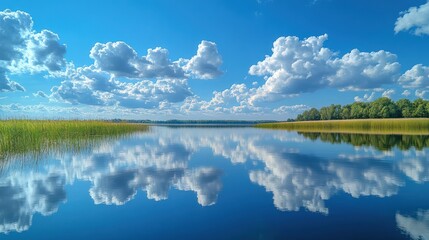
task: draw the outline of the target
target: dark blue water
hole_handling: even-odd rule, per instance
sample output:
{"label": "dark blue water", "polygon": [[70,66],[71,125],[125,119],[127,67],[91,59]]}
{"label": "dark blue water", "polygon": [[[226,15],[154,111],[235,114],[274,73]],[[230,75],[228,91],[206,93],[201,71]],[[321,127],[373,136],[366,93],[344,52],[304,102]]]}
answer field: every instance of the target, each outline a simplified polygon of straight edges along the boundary
{"label": "dark blue water", "polygon": [[0,239],[429,239],[429,140],[425,137],[389,136],[341,134],[308,134],[247,128],[181,128],[153,127],[151,131],[117,140],[108,140],[84,151],[55,152],[35,161],[31,159],[10,160],[2,165],[0,176]]}

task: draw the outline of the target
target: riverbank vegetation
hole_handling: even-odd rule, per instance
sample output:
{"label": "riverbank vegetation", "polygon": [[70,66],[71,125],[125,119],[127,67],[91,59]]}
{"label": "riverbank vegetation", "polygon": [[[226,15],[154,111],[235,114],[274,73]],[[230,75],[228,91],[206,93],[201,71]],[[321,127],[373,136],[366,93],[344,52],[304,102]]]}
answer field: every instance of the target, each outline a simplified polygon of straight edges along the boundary
{"label": "riverbank vegetation", "polygon": [[291,130],[306,132],[326,132],[349,133],[362,133],[395,134],[429,135],[429,118],[421,118],[419,119],[368,119],[346,120],[312,121],[290,122],[268,123],[254,125],[257,127],[264,128]]}
{"label": "riverbank vegetation", "polygon": [[2,120],[0,123],[0,160],[18,156],[23,156],[29,152],[34,157],[44,153],[53,149],[80,149],[100,139],[116,137],[139,131],[148,131],[148,126],[141,124],[119,123],[96,121],[59,121],[37,120]]}
{"label": "riverbank vegetation", "polygon": [[393,148],[397,148],[401,150],[408,150],[412,148],[419,150],[429,147],[429,135],[389,135],[367,134],[343,133],[319,132],[298,132],[298,134],[312,140],[320,140],[324,142],[328,142],[334,144],[340,144],[344,143],[359,147],[373,147],[379,150],[386,151],[390,150]]}
{"label": "riverbank vegetation", "polygon": [[296,121],[305,121],[328,120],[353,119],[363,119],[394,118],[429,118],[429,101],[424,100],[419,98],[412,102],[407,99],[401,99],[395,102],[385,96],[372,102],[356,102],[346,105],[332,105],[318,109],[313,108],[302,113],[297,116]]}

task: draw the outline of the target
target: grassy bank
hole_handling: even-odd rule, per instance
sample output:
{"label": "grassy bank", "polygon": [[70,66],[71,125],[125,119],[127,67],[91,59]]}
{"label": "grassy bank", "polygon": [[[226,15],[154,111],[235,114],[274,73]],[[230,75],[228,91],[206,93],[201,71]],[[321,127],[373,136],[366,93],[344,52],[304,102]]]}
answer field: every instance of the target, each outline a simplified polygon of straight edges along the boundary
{"label": "grassy bank", "polygon": [[370,119],[348,120],[311,121],[293,122],[265,123],[254,125],[259,128],[280,129],[305,132],[326,132],[349,133],[363,133],[386,134],[416,134],[429,135],[429,118],[420,118],[418,119]]}
{"label": "grassy bank", "polygon": [[7,159],[11,157],[22,156],[29,153],[34,157],[55,149],[80,149],[100,139],[111,138],[138,131],[146,131],[149,127],[141,124],[115,123],[96,121],[56,121],[34,120],[4,120],[0,122],[0,159]]}

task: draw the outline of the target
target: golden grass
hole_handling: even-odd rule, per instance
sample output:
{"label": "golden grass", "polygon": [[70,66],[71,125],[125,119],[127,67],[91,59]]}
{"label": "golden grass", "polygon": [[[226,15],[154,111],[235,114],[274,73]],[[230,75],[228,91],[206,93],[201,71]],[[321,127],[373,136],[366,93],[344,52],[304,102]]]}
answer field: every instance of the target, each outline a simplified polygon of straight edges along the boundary
{"label": "golden grass", "polygon": [[281,129],[293,131],[310,132],[325,132],[348,133],[395,134],[406,134],[429,135],[429,118],[420,118],[418,119],[368,119],[346,120],[313,121],[291,122],[265,123],[254,125],[258,128]]}

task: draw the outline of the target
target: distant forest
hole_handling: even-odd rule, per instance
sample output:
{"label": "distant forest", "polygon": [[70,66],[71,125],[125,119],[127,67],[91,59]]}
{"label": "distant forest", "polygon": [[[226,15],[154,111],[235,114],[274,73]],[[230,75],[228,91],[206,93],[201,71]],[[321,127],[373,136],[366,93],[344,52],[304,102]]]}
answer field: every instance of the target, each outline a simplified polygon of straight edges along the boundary
{"label": "distant forest", "polygon": [[356,102],[346,105],[332,105],[318,109],[312,108],[297,116],[296,121],[328,120],[353,119],[384,118],[425,118],[429,117],[429,102],[420,98],[412,102],[407,99],[401,99],[395,102],[386,97],[383,97],[371,102]]}

